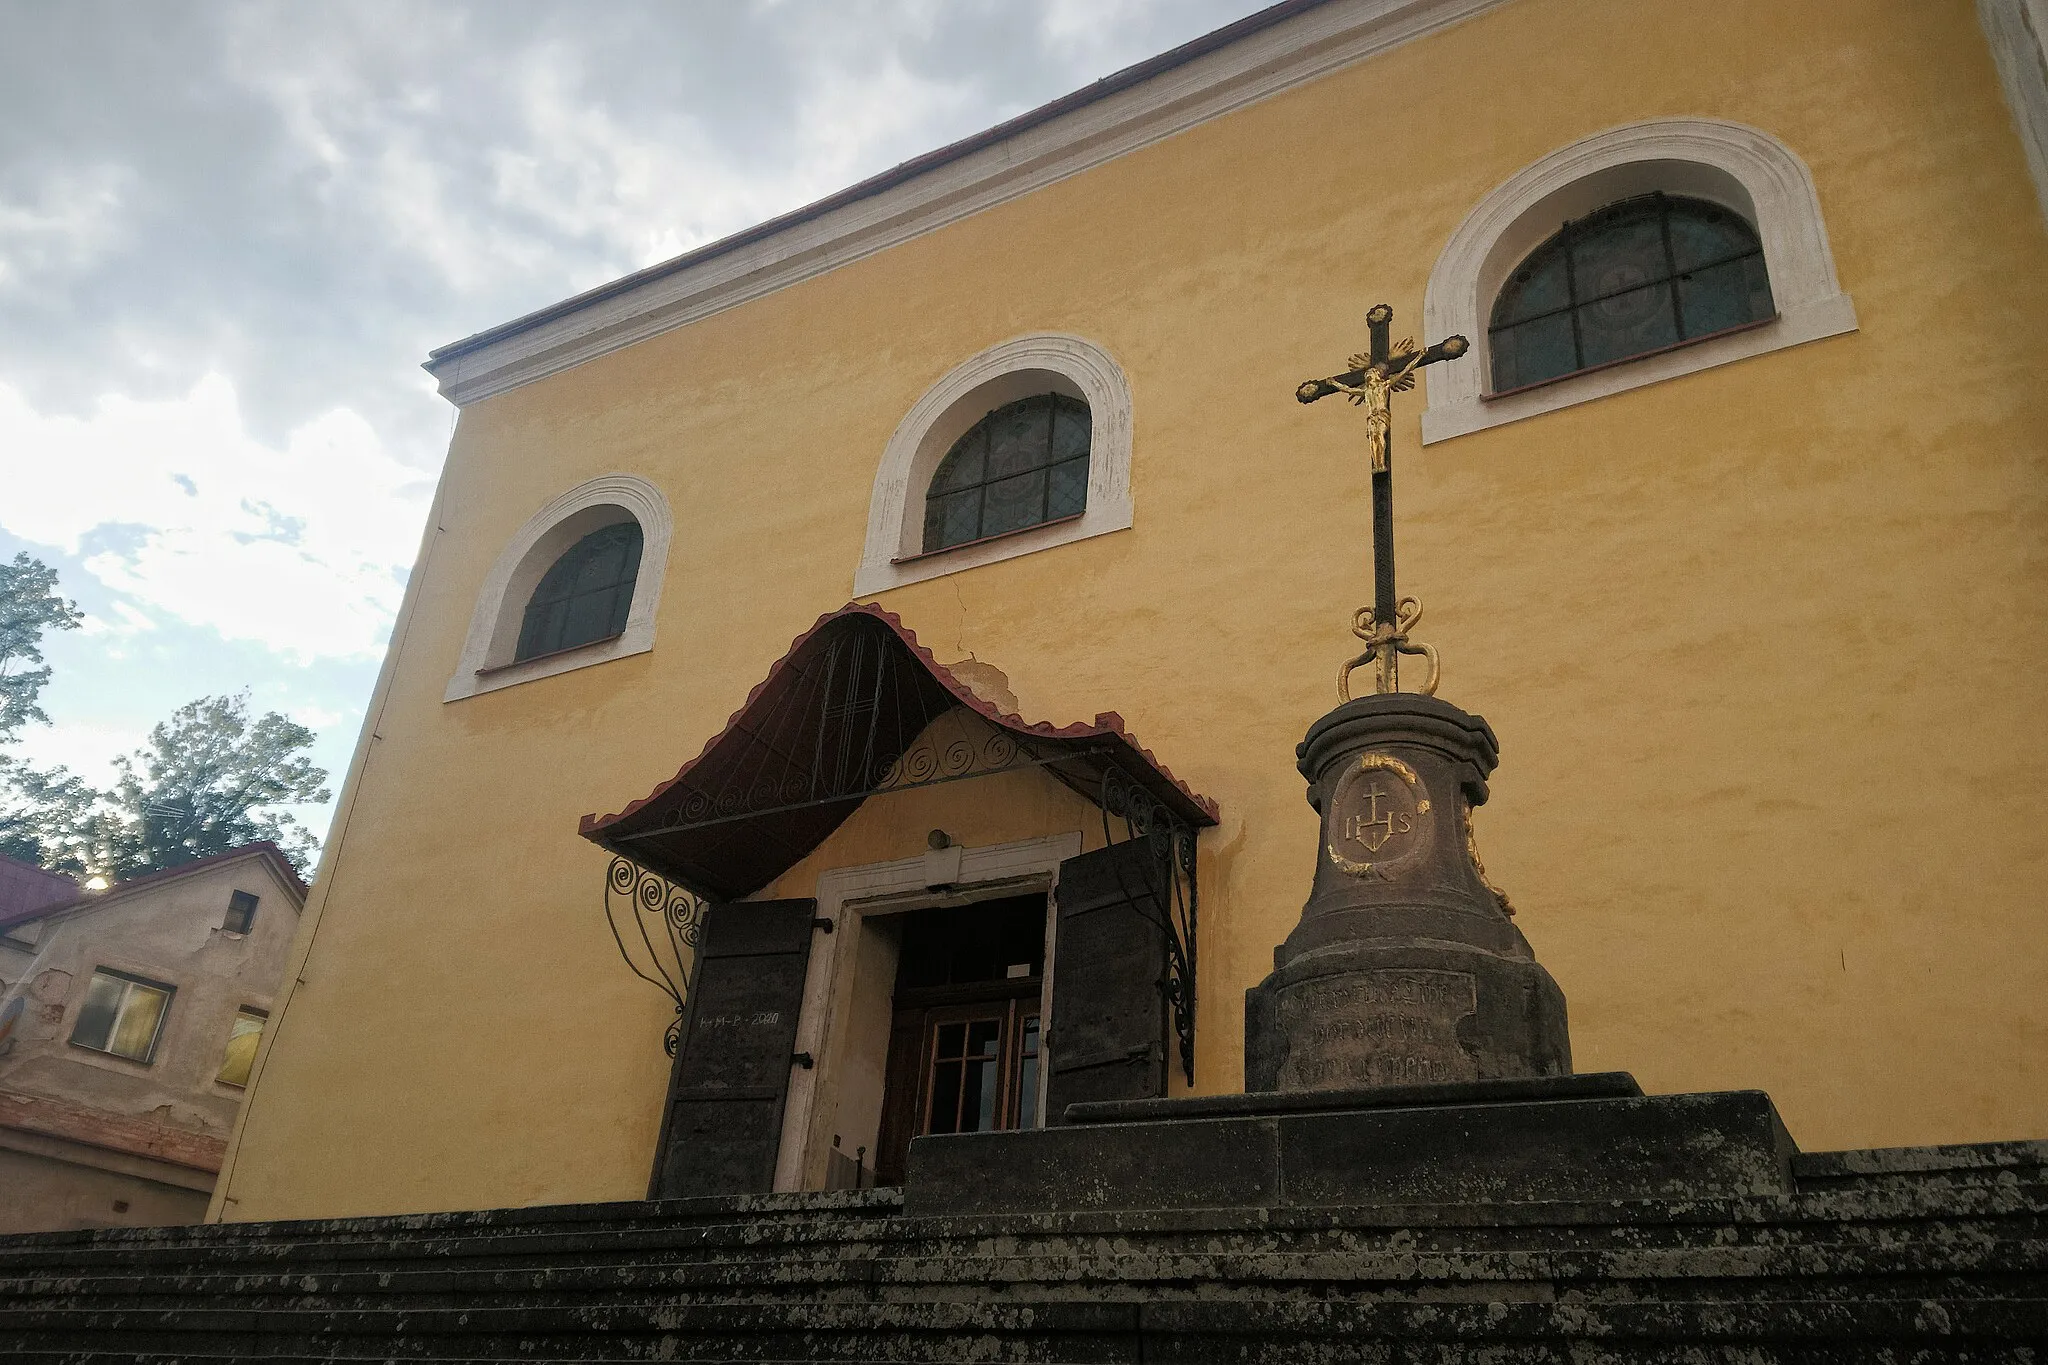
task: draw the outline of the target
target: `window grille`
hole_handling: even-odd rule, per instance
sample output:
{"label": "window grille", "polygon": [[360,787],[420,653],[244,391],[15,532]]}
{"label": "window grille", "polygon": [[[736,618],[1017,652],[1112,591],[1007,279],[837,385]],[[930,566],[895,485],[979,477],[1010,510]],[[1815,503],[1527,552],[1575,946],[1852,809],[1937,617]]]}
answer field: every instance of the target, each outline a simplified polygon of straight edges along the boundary
{"label": "window grille", "polygon": [[71,1037],[74,1044],[148,1064],[152,1062],[175,987],[104,968],[95,970]]}
{"label": "window grille", "polygon": [[624,631],[632,601],[643,545],[642,529],[637,522],[629,521],[607,526],[585,536],[558,558],[539,582],[526,608],[513,662],[538,657],[617,636]]}
{"label": "window grille", "polygon": [[1081,515],[1086,509],[1091,415],[1085,402],[1056,393],[1011,402],[990,412],[955,443],[939,464],[927,492],[923,552],[929,553]]}
{"label": "window grille", "polygon": [[1570,223],[1522,262],[1499,294],[1489,328],[1494,392],[1503,393],[1693,342],[1769,319],[1776,315],[1758,234],[1740,215],[1716,204],[1659,193],[1621,201]]}

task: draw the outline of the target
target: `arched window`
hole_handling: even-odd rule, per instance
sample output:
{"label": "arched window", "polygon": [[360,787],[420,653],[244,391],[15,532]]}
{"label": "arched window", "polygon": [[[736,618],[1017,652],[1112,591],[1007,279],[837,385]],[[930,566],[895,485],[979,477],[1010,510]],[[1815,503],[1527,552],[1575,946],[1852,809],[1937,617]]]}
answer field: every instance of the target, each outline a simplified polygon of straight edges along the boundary
{"label": "arched window", "polygon": [[1086,403],[1055,392],[1012,402],[988,413],[953,444],[940,463],[927,489],[922,550],[928,553],[1039,525],[1081,516],[1086,509],[1092,417]]}
{"label": "arched window", "polygon": [[1774,318],[1775,312],[1759,234],[1737,213],[1708,201],[1654,193],[1626,199],[1570,223],[1516,266],[1495,301],[1489,330],[1494,391],[1502,393],[1695,341]]}
{"label": "arched window", "polygon": [[[1426,375],[1427,403],[1420,423],[1427,445],[1857,330],[1855,307],[1838,278],[1812,173],[1794,151],[1764,130],[1723,120],[1674,116],[1599,131],[1553,150],[1515,171],[1475,204],[1446,241],[1428,280],[1422,331],[1432,338],[1456,334],[1478,339],[1495,319],[1505,324],[1538,322],[1535,309],[1516,289],[1515,275],[1534,265],[1563,222],[1591,225],[1603,210],[1656,192],[1731,213],[1761,244],[1761,270],[1767,273],[1768,304],[1758,321],[1687,339],[1621,363],[1591,364],[1581,370],[1577,340],[1557,347],[1559,371],[1544,381],[1542,363],[1521,366],[1524,337],[1476,347],[1468,363],[1432,366]],[[1668,259],[1661,267],[1676,275],[1700,272],[1680,270]]]}
{"label": "arched window", "polygon": [[[479,588],[463,649],[443,696],[450,702],[651,651],[675,522],[661,489],[636,475],[613,471],[587,480],[552,497],[506,540]],[[584,579],[567,566],[581,562],[590,539],[607,530],[614,539],[612,567],[623,577],[606,592],[603,585],[615,575],[596,563]],[[589,599],[573,607],[564,599],[582,596],[590,588]],[[555,601],[563,602],[559,613],[546,610]],[[594,616],[603,618],[600,628],[587,624]],[[546,638],[552,634],[560,643],[551,649]]]}
{"label": "arched window", "polygon": [[[1132,527],[1132,396],[1127,378],[1112,356],[1091,340],[1063,333],[1032,333],[1010,338],[964,360],[940,377],[905,414],[880,455],[870,499],[867,535],[854,577],[854,596],[861,596],[1052,549]],[[1086,416],[1085,447],[1072,451],[1073,468],[1060,473],[1059,483],[1085,472],[1085,488],[1053,505],[1054,472],[1047,466],[1047,519],[1010,533],[990,534],[981,513],[989,494],[977,493],[973,508],[980,539],[950,543],[944,522],[955,514],[965,523],[970,499],[960,496],[957,507],[943,499],[970,491],[967,486],[934,489],[941,464],[984,418],[1019,400],[1046,398],[1061,394],[1078,406],[1052,405],[1073,417]],[[927,515],[937,498],[935,536],[927,539]],[[1071,443],[1083,439],[1078,430],[1061,437]]]}
{"label": "arched window", "polygon": [[514,657],[515,662],[618,636],[626,627],[641,559],[643,536],[638,522],[626,521],[602,527],[582,537],[557,559],[543,576],[527,604]]}

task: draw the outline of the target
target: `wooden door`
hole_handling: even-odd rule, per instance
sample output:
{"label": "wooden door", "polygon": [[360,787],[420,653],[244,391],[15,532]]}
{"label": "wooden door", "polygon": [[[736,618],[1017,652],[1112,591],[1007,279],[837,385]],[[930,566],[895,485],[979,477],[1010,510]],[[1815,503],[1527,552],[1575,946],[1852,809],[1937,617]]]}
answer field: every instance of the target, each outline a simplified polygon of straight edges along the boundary
{"label": "wooden door", "polygon": [[692,976],[684,1031],[675,1062],[648,1197],[667,1198],[771,1191],[779,1149],[784,1105],[815,920],[814,899],[721,904],[707,910]]}

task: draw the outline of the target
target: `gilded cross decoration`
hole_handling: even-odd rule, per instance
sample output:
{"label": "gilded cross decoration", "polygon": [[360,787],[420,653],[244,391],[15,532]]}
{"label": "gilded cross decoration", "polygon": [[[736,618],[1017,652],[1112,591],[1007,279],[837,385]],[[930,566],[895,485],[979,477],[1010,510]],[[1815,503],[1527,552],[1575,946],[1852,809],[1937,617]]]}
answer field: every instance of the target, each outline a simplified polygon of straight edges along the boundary
{"label": "gilded cross decoration", "polygon": [[1351,629],[1369,648],[1342,666],[1338,681],[1340,700],[1350,701],[1350,674],[1369,661],[1376,665],[1376,692],[1398,691],[1398,659],[1403,654],[1423,656],[1429,671],[1421,692],[1428,696],[1436,690],[1440,669],[1435,648],[1411,642],[1409,633],[1422,615],[1418,598],[1397,596],[1395,588],[1391,474],[1391,394],[1411,390],[1421,367],[1463,356],[1470,347],[1467,338],[1456,334],[1420,351],[1405,337],[1396,347],[1390,341],[1393,309],[1382,302],[1368,311],[1369,351],[1349,357],[1350,369],[1333,377],[1301,383],[1295,394],[1304,405],[1340,393],[1367,410],[1367,434],[1371,474],[1374,605],[1356,610]]}

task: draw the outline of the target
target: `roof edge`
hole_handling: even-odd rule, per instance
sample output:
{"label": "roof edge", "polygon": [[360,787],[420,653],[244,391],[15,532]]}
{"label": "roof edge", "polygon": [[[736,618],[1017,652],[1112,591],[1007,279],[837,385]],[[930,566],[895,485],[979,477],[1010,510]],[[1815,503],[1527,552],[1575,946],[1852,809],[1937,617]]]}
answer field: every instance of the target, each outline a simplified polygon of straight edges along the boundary
{"label": "roof edge", "polygon": [[655,279],[670,275],[843,206],[870,198],[927,172],[1094,103],[1300,13],[1333,0],[1282,0],[1275,4],[1172,49],[1119,70],[1088,85],[983,130],[913,158],[810,203],[687,252],[428,352],[430,362],[461,354]]}
{"label": "roof edge", "polygon": [[295,900],[294,908],[302,910],[310,889],[298,876],[296,869],[275,842],[259,840],[210,856],[145,874],[111,885],[102,891],[86,893],[66,902],[49,905],[36,910],[0,920],[0,928],[100,907],[129,898],[132,894],[166,884],[240,860],[259,858],[269,864]]}
{"label": "roof edge", "polygon": [[1509,0],[1282,0],[1276,4],[964,139],[929,152],[796,210],[434,350],[424,365],[457,407],[501,393],[844,265],[1504,4]]}

